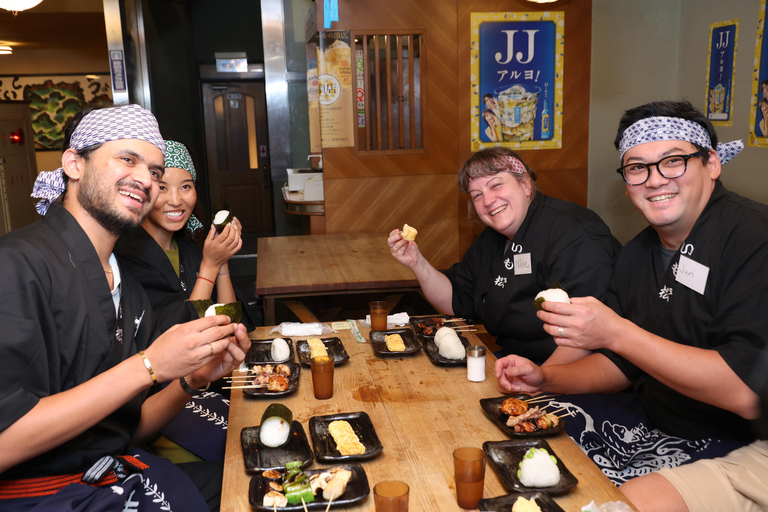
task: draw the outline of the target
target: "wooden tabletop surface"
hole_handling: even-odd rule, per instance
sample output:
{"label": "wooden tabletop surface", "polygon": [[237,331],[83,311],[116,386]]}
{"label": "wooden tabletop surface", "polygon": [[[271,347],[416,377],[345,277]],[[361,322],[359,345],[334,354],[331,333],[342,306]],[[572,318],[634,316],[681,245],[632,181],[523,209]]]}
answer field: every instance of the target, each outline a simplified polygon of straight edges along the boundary
{"label": "wooden tabletop surface", "polygon": [[303,294],[322,292],[337,292],[372,289],[416,288],[419,284],[411,271],[392,257],[386,242],[387,236],[383,234],[370,234],[350,233],[346,234],[333,234],[275,237],[266,237],[258,239],[256,291],[258,295]]}
{"label": "wooden tabletop surface", "polygon": [[[423,350],[413,355],[393,358],[380,358],[374,354],[370,342],[358,343],[348,330],[335,335],[340,338],[350,357],[348,362],[336,368],[334,379],[334,397],[328,400],[314,400],[310,370],[302,368],[299,387],[296,394],[277,400],[289,407],[310,438],[309,419],[313,416],[364,411],[369,415],[384,448],[377,457],[362,463],[371,488],[380,481],[396,479],[404,481],[410,486],[410,510],[419,512],[460,510],[456,502],[452,455],[453,449],[463,446],[481,447],[484,441],[503,441],[509,439],[482,411],[478,400],[500,396],[493,373],[494,357],[490,352],[486,359],[486,382],[468,382],[465,367],[441,367],[433,364]],[[250,512],[248,489],[251,476],[245,469],[240,436],[242,428],[258,425],[263,411],[273,400],[246,398],[240,390],[232,390],[228,428],[221,512]],[[606,478],[569,436],[561,433],[544,439],[579,481],[573,489],[553,499],[567,512],[578,512],[593,499],[598,505],[610,501],[627,501],[617,488]],[[485,478],[484,499],[508,494],[493,470],[488,466]],[[374,500],[371,494],[366,500],[347,510],[374,511]],[[267,326],[250,333],[252,339],[269,339]],[[315,461],[309,469],[332,466]],[[471,343],[480,343],[471,333],[464,333]],[[368,329],[361,328],[364,339],[368,341]]]}

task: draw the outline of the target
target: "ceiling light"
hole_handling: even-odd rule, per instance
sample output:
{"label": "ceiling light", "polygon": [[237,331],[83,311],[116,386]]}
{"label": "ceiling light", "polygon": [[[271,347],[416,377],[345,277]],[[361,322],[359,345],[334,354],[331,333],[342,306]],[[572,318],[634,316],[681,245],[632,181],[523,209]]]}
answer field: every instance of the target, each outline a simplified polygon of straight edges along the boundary
{"label": "ceiling light", "polygon": [[527,0],[527,1],[535,3],[553,3],[557,1],[558,0]]}
{"label": "ceiling light", "polygon": [[42,0],[0,0],[0,8],[11,11],[16,15],[20,11],[26,10],[36,6],[42,2]]}
{"label": "ceiling light", "polygon": [[8,55],[13,53],[12,50],[13,49],[9,46],[0,46],[0,55]]}

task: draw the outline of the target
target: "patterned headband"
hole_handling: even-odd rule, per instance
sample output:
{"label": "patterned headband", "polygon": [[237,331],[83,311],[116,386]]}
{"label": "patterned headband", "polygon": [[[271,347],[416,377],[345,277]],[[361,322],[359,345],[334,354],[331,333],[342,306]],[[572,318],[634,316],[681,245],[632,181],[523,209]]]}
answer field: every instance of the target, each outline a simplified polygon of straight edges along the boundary
{"label": "patterned headband", "polygon": [[[689,142],[711,150],[712,148],[710,136],[706,130],[696,122],[676,117],[649,117],[637,121],[625,130],[619,145],[620,157],[623,163],[623,156],[631,147],[650,142],[673,140],[679,140]],[[725,164],[738,154],[744,147],[742,140],[738,140],[727,143],[717,143],[717,153],[721,164]]]}
{"label": "patterned headband", "polygon": [[[179,142],[171,140],[165,140],[166,154],[164,168],[178,168],[188,171],[196,184],[197,177],[197,173],[190,154],[185,145]],[[197,230],[203,227],[202,223],[193,215],[191,215],[185,227],[189,232],[194,234]]]}
{"label": "patterned headband", "polygon": [[[159,148],[165,156],[165,145],[159,130],[157,121],[151,112],[138,105],[125,105],[95,110],[83,117],[70,138],[70,148],[78,151],[94,145],[110,141],[126,139],[136,139],[143,140],[152,144]],[[55,201],[64,193],[66,186],[63,177],[63,168],[53,171],[41,172],[35,182],[31,197],[41,199],[36,205],[36,209],[41,215],[45,215],[51,203]]]}
{"label": "patterned headband", "polygon": [[[503,156],[499,158],[499,159],[509,165],[509,167],[504,169],[505,171],[514,173],[519,174],[526,174],[527,170],[524,164],[518,159],[514,157],[510,156]],[[468,184],[472,182],[476,177],[469,177]]]}

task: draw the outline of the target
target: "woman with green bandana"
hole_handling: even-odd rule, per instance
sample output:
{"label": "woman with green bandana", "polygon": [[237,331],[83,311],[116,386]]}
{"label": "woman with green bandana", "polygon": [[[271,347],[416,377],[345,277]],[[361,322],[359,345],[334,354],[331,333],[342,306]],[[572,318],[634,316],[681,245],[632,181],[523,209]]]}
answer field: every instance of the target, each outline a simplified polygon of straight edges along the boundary
{"label": "woman with green bandana", "polygon": [[[155,329],[164,332],[174,325],[198,318],[198,314],[190,301],[211,299],[219,303],[228,303],[237,301],[230,277],[228,260],[241,249],[240,224],[236,218],[219,233],[211,226],[204,241],[202,251],[191,235],[204,226],[193,214],[197,201],[196,183],[197,173],[189,152],[182,143],[168,140],[166,144],[165,172],[159,183],[159,196],[154,206],[139,228],[118,240],[115,251],[121,266],[141,283],[152,305],[156,321]],[[226,424],[209,420],[214,415],[226,417],[228,407],[220,394],[211,392],[203,394],[192,390],[196,407],[186,409],[162,431],[165,436],[205,460],[219,460],[223,458]],[[169,456],[173,461],[189,460],[188,455],[173,449]],[[249,331],[256,327],[245,311],[242,321]],[[159,443],[165,447],[168,443],[162,438]]]}

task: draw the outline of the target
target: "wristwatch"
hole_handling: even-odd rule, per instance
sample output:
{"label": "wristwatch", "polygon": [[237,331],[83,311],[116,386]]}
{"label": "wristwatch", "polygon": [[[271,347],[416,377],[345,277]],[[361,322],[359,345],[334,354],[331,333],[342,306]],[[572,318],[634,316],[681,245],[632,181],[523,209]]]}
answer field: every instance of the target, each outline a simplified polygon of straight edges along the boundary
{"label": "wristwatch", "polygon": [[206,385],[202,388],[194,388],[187,382],[186,377],[181,377],[179,380],[181,386],[184,391],[193,396],[208,390],[210,386],[210,382],[206,383]]}

